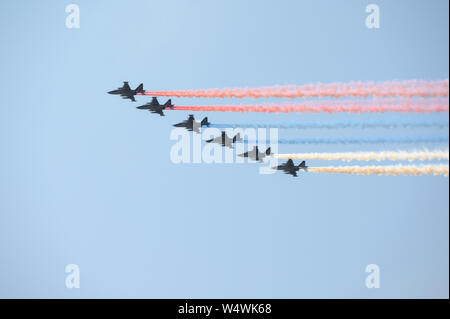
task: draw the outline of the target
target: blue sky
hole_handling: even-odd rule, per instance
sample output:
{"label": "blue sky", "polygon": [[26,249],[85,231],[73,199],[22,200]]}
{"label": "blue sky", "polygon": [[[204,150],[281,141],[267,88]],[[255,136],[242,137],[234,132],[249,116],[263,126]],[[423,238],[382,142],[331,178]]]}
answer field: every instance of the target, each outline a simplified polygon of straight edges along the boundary
{"label": "blue sky", "polygon": [[[79,1],[81,29],[65,28],[67,1],[18,1],[0,3],[1,71],[0,145],[2,150],[0,170],[0,297],[78,298],[83,297],[195,298],[242,297],[285,298],[448,298],[449,278],[449,178],[438,176],[407,177],[303,174],[296,179],[283,174],[260,175],[257,164],[174,164],[169,159],[171,125],[186,119],[188,112],[170,112],[163,118],[134,108],[139,105],[105,93],[128,80],[133,88],[143,81],[146,89],[218,88],[361,80],[374,81],[413,79],[448,79],[448,1],[205,1]],[[448,114],[389,114],[337,115],[198,113],[197,118],[207,115],[211,122],[288,122],[345,120],[448,120]],[[280,137],[449,136],[445,128],[406,129],[317,129],[280,131]],[[383,149],[448,148],[448,143],[429,145],[280,145],[282,152],[328,152]],[[371,2],[380,5],[380,29],[365,28],[365,6]],[[374,263],[380,266],[381,289],[365,288],[365,266]],[[79,264],[81,274],[80,289],[65,288],[65,265]],[[248,102],[252,101],[173,99],[175,104]],[[331,163],[311,160],[310,165],[327,165]],[[148,102],[148,97],[138,97],[138,102]]]}

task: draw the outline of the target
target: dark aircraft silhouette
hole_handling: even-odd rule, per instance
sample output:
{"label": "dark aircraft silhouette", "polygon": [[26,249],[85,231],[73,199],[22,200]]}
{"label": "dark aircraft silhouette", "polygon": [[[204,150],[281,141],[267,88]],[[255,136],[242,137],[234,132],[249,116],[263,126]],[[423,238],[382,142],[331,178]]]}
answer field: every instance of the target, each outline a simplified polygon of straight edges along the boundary
{"label": "dark aircraft silhouette", "polygon": [[302,161],[298,166],[294,165],[293,160],[289,158],[287,162],[282,164],[272,168],[275,169],[284,171],[285,174],[290,174],[295,177],[297,177],[297,170],[298,172],[301,168],[302,169],[307,172],[308,166],[305,165],[305,161]]}
{"label": "dark aircraft silhouette", "polygon": [[136,107],[138,109],[142,109],[150,111],[152,113],[159,114],[160,116],[164,116],[163,110],[167,108],[168,109],[174,108],[173,107],[173,106],[170,99],[163,105],[160,104],[156,97],[153,97],[151,102],[145,104],[140,106]]}
{"label": "dark aircraft silhouette", "polygon": [[206,117],[200,122],[196,122],[194,117],[193,115],[189,115],[188,119],[180,123],[172,125],[175,127],[183,127],[187,129],[189,131],[195,131],[196,133],[200,133],[200,128],[204,126],[205,126],[209,127],[210,123],[208,122],[208,118]]}
{"label": "dark aircraft silhouette", "polygon": [[134,102],[136,101],[134,96],[139,93],[144,93],[143,85],[142,83],[134,90],[131,89],[128,83],[128,82],[125,81],[122,87],[108,92],[107,93],[116,95],[120,95],[122,98],[131,100]]}
{"label": "dark aircraft silhouette", "polygon": [[252,150],[244,153],[242,154],[238,154],[238,156],[243,157],[247,157],[253,159],[253,160],[263,162],[263,159],[266,157],[271,155],[271,150],[270,146],[265,152],[260,152],[258,148],[258,146],[254,146]]}
{"label": "dark aircraft silhouette", "polygon": [[223,146],[226,146],[230,148],[233,148],[233,144],[238,141],[242,141],[243,140],[240,136],[240,133],[238,133],[232,138],[228,137],[228,136],[225,131],[222,131],[220,136],[218,136],[212,139],[205,141],[208,143],[215,143],[219,144]]}

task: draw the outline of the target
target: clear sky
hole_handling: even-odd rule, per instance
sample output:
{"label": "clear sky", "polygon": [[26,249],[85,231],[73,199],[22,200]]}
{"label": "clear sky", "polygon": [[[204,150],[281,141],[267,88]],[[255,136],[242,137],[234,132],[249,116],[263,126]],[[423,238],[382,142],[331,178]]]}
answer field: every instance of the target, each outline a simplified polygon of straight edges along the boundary
{"label": "clear sky", "polygon": [[[152,297],[206,298],[229,297],[298,298],[334,298],[449,297],[449,179],[441,176],[408,177],[331,175],[308,173],[295,178],[282,174],[260,175],[257,164],[173,164],[169,158],[171,125],[184,120],[189,112],[171,111],[164,118],[134,108],[150,99],[139,96],[136,104],[105,93],[128,80],[133,88],[143,81],[145,89],[218,88],[361,80],[374,81],[413,79],[448,79],[449,39],[448,1],[233,1],[74,1],[80,8],[80,29],[68,29],[65,25],[67,1],[18,1],[0,1],[0,85],[1,89],[0,126],[0,297]],[[392,114],[338,115],[198,113],[197,118],[207,115],[211,122],[295,122],[321,120],[448,119],[448,114]],[[446,129],[420,129],[279,130],[280,137],[393,136],[448,136]],[[306,152],[448,148],[448,143],[428,145],[279,145],[282,152]],[[371,2],[380,5],[380,29],[367,29],[365,6]],[[80,289],[66,289],[66,264],[78,264],[81,274]],[[380,268],[381,288],[365,288],[366,265],[377,264]],[[173,99],[174,104],[245,102],[248,101]],[[308,165],[335,165],[339,162],[309,161]]]}

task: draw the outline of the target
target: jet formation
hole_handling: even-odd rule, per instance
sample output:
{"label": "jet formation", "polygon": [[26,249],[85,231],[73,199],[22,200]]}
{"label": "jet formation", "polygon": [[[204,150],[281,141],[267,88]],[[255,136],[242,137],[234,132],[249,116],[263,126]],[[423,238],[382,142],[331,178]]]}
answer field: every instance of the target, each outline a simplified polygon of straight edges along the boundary
{"label": "jet formation", "polygon": [[[123,87],[107,92],[108,94],[119,95],[124,99],[129,99],[133,102],[136,102],[135,95],[141,94],[145,93],[142,82],[134,91],[130,87],[128,82],[124,81]],[[151,102],[145,104],[135,108],[150,111],[151,113],[158,114],[161,116],[165,116],[163,111],[167,109],[174,109],[171,99],[170,99],[161,105],[156,97],[152,97]],[[205,126],[209,127],[211,124],[206,116],[201,122],[197,122],[191,113],[186,121],[172,125],[175,127],[183,127],[190,131],[201,133],[200,129]],[[233,148],[234,143],[244,141],[238,132],[233,138],[229,137],[225,131],[221,131],[221,135],[205,141],[208,143],[216,143],[224,147]],[[288,161],[271,169],[280,170],[297,178],[297,172],[300,170],[306,171],[309,169],[304,160],[298,165],[294,165],[293,159],[288,159]],[[272,155],[270,146],[264,153],[259,151],[258,146],[254,146],[252,150],[238,155],[237,156],[249,158],[253,160],[263,162],[265,158]]]}

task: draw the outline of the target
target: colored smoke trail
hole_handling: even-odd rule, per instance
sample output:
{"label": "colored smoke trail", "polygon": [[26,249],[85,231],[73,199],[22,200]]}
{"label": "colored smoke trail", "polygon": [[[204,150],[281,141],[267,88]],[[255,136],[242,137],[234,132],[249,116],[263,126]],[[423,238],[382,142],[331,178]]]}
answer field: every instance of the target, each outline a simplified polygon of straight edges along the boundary
{"label": "colored smoke trail", "polygon": [[449,94],[449,79],[444,80],[430,81],[421,80],[391,81],[377,83],[373,82],[360,82],[338,83],[323,84],[321,83],[298,86],[275,86],[256,88],[235,88],[213,89],[177,90],[155,91],[145,91],[144,95],[155,96],[180,97],[229,98],[296,98],[329,97],[335,98],[346,97],[366,97],[370,96],[377,97],[447,97]]}
{"label": "colored smoke trail", "polygon": [[369,160],[383,161],[387,160],[394,161],[401,161],[405,160],[410,161],[420,160],[418,161],[435,160],[449,160],[449,151],[438,150],[430,151],[424,150],[426,151],[414,151],[410,152],[404,151],[390,151],[368,152],[352,152],[330,153],[307,153],[285,154],[275,154],[274,156],[278,158],[289,159],[298,159],[307,160],[316,159],[323,160],[362,161],[371,161]]}
{"label": "colored smoke trail", "polygon": [[441,175],[448,176],[449,172],[449,165],[435,165],[413,166],[405,166],[400,165],[396,166],[359,166],[317,167],[309,167],[308,172],[325,173],[352,174],[363,175],[412,175],[416,176],[421,175]]}
{"label": "colored smoke trail", "polygon": [[330,129],[351,128],[360,128],[364,129],[369,128],[421,128],[436,127],[441,128],[448,127],[449,125],[448,121],[369,121],[359,122],[345,121],[337,122],[339,121],[331,122],[316,121],[314,122],[292,123],[238,123],[240,124],[232,123],[222,123],[210,124],[209,127],[218,128],[270,128],[297,129],[324,128]]}
{"label": "colored smoke trail", "polygon": [[308,101],[301,103],[270,104],[250,105],[222,105],[188,106],[174,106],[173,110],[190,111],[204,111],[227,112],[235,112],[282,113],[290,113],[294,112],[301,113],[317,113],[321,112],[328,113],[372,113],[395,112],[407,113],[408,112],[426,113],[435,112],[449,112],[449,103],[448,99],[439,98],[437,99],[397,99],[353,100],[342,100]]}
{"label": "colored smoke trail", "polygon": [[278,141],[272,141],[268,140],[262,141],[255,141],[245,140],[242,142],[249,144],[258,144],[259,142],[263,143],[264,142],[267,146],[271,143],[286,144],[375,144],[398,143],[437,143],[448,142],[448,137],[385,137],[363,138],[351,138],[339,137],[335,138],[331,137],[332,138],[307,138],[285,139],[278,139]]}

